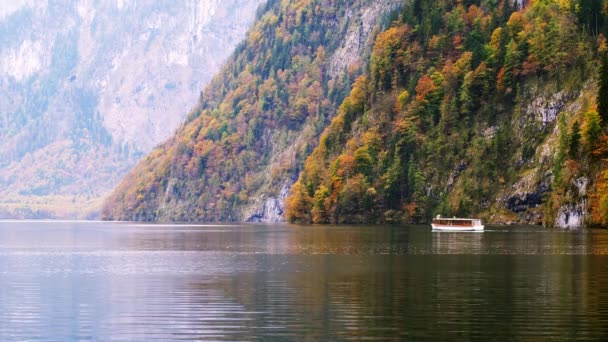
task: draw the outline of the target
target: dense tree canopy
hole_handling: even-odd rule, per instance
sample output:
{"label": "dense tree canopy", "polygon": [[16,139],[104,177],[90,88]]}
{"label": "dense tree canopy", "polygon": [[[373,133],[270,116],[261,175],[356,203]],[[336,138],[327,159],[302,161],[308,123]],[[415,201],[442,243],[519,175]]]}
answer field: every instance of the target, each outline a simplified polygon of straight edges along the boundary
{"label": "dense tree canopy", "polygon": [[[583,2],[536,0],[519,10],[511,1],[413,1],[406,4],[398,20],[377,37],[370,61],[369,74],[356,81],[348,98],[343,102],[336,117],[322,135],[319,145],[308,159],[287,203],[287,219],[292,222],[422,222],[435,213],[465,215],[487,213],[496,209],[496,192],[517,180],[517,159],[532,160],[535,152],[534,145],[549,138],[546,128],[522,134],[513,130],[513,121],[523,109],[518,107],[523,98],[521,89],[529,83],[557,85],[557,89],[569,86],[574,94],[585,78],[592,77],[590,64],[597,58],[597,39],[588,34],[589,22],[581,19],[586,11],[596,11],[595,7]],[[594,146],[599,139],[599,117],[588,114],[582,129],[578,122],[573,124],[562,159],[578,160],[590,154],[583,154],[582,142]]]}

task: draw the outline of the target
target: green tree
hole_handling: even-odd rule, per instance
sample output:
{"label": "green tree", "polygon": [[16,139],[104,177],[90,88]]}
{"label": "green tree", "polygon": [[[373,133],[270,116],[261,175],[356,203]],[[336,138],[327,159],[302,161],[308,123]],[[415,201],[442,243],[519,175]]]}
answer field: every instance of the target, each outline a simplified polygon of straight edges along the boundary
{"label": "green tree", "polygon": [[602,13],[602,0],[578,0],[575,7],[580,24],[585,26],[586,29],[594,35],[596,35],[600,32],[604,22],[604,16]]}
{"label": "green tree", "polygon": [[298,181],[294,185],[291,189],[291,196],[287,199],[286,204],[286,213],[285,215],[287,220],[292,223],[306,223],[311,222],[310,211],[311,206],[312,208],[312,199],[309,197],[305,187]]}
{"label": "green tree", "polygon": [[473,53],[472,63],[472,67],[475,68],[479,65],[482,60],[484,56],[484,38],[481,32],[480,24],[476,24],[473,28],[471,32],[466,35],[464,41],[464,49]]}
{"label": "green tree", "polygon": [[518,71],[519,62],[521,54],[518,49],[517,43],[512,39],[511,39],[506,48],[504,67],[504,76],[502,86],[505,90],[507,94],[513,91]]}
{"label": "green tree", "polygon": [[329,189],[323,185],[321,185],[314,194],[312,214],[312,219],[314,223],[328,223],[329,219],[327,211],[325,208],[325,200],[329,197],[330,193]]}
{"label": "green tree", "polygon": [[590,110],[585,113],[585,120],[583,126],[583,135],[585,144],[588,151],[592,151],[598,143],[601,133],[601,119],[598,113],[594,110]]}
{"label": "green tree", "polygon": [[569,157],[572,159],[577,159],[579,155],[581,137],[580,126],[577,120],[573,125],[569,143]]}
{"label": "green tree", "polygon": [[357,149],[354,154],[355,164],[356,171],[361,173],[367,177],[370,177],[373,166],[373,162],[372,158],[369,153],[369,150],[367,146],[364,146]]}
{"label": "green tree", "polygon": [[598,111],[601,118],[603,122],[607,122],[608,118],[608,55],[604,54],[601,60],[601,65],[599,79],[599,88],[597,100],[598,106]]}

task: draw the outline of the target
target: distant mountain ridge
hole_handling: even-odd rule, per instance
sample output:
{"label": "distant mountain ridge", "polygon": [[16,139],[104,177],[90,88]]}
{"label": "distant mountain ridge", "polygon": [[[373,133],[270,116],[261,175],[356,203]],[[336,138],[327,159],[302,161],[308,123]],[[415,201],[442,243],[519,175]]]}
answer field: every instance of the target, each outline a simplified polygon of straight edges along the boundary
{"label": "distant mountain ridge", "polygon": [[200,95],[201,91],[240,41],[253,21],[257,8],[264,0],[105,1],[61,0],[49,2],[23,2],[7,8],[0,21],[0,160],[0,217],[83,217],[93,215],[102,198],[134,164],[139,158],[173,133]]}

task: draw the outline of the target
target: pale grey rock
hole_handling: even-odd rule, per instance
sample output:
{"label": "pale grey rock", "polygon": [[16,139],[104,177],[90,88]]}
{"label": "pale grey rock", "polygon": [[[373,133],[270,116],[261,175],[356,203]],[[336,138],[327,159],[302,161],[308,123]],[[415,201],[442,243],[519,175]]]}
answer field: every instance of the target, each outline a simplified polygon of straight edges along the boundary
{"label": "pale grey rock", "polygon": [[492,126],[485,128],[481,133],[481,134],[486,140],[490,140],[494,138],[498,130],[497,126]]}
{"label": "pale grey rock", "polygon": [[521,177],[517,182],[512,185],[512,192],[503,200],[507,208],[512,211],[521,215],[523,213],[530,209],[538,207],[542,202],[543,193],[544,195],[550,189],[551,179],[552,175],[548,172],[539,179],[539,169],[533,169]]}
{"label": "pale grey rock", "polygon": [[528,2],[528,0],[510,0],[512,4],[517,4],[518,8],[523,8]]}
{"label": "pale grey rock", "polygon": [[329,72],[332,77],[336,77],[350,66],[361,62],[364,50],[370,46],[370,39],[374,29],[382,17],[403,4],[401,0],[381,0],[367,4],[364,9],[360,9],[350,8],[346,13],[348,24],[349,22],[348,30],[342,45],[331,55],[329,65]]}
{"label": "pale grey rock", "polygon": [[529,115],[533,115],[537,121],[541,123],[543,127],[555,121],[567,102],[568,98],[568,93],[562,91],[550,95],[550,96],[543,95],[535,98],[529,103],[526,110]]}
{"label": "pale grey rock", "polygon": [[249,217],[245,220],[248,222],[261,222],[272,223],[285,222],[284,214],[285,210],[284,204],[285,200],[289,193],[289,190],[293,182],[289,181],[284,183],[278,195],[279,196],[271,197],[267,198],[263,203],[260,208],[257,209],[255,213],[249,215]]}
{"label": "pale grey rock", "polygon": [[589,179],[586,177],[580,177],[573,180],[573,185],[575,185],[578,191],[578,195],[581,196],[585,196],[587,193],[587,187],[589,183]]}
{"label": "pale grey rock", "polygon": [[576,199],[573,203],[564,204],[559,209],[556,220],[556,226],[560,228],[580,228],[584,227],[587,210],[586,196],[589,183],[589,179],[586,177],[579,177],[571,181],[576,190],[577,194],[569,194],[571,198]]}
{"label": "pale grey rock", "polygon": [[561,207],[558,212],[557,218],[555,223],[558,228],[580,228],[584,227],[585,218],[586,212],[586,206],[584,200],[582,203],[572,204],[568,204]]}

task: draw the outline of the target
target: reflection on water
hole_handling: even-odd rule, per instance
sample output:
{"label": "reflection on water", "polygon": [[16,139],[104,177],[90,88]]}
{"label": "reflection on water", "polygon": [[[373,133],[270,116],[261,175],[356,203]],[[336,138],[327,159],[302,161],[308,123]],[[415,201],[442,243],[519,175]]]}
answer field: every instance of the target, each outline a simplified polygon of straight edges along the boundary
{"label": "reflection on water", "polygon": [[0,222],[0,340],[105,340],[143,341],[158,340],[228,340],[307,339],[311,340],[410,339],[493,339],[564,340],[583,339],[600,340],[608,338],[608,231],[549,231],[536,227],[488,228],[484,233],[431,232],[430,227],[305,227],[278,225],[173,226],[112,223],[72,223]]}

